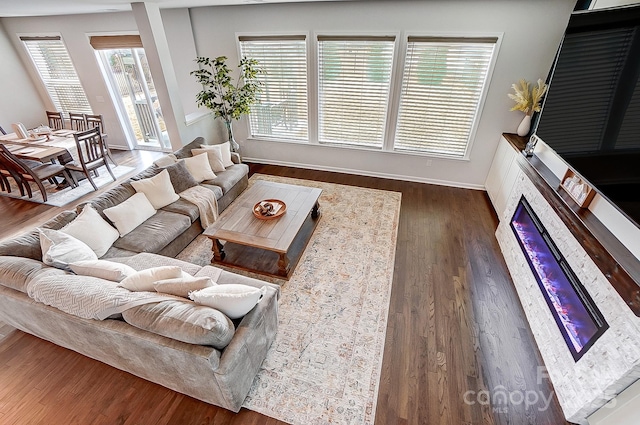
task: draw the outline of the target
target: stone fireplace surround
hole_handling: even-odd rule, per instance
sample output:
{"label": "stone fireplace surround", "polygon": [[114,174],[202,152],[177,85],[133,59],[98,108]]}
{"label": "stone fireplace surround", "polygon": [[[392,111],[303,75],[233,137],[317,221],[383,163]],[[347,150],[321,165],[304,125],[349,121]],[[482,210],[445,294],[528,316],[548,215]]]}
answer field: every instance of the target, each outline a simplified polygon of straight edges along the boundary
{"label": "stone fireplace surround", "polygon": [[[527,318],[566,418],[571,422],[587,425],[587,417],[634,382],[640,378],[640,319],[632,311],[592,260],[555,211],[523,171],[519,170],[497,230],[496,236]],[[610,327],[583,356],[578,362],[574,360],[556,323],[522,251],[509,225],[522,194],[526,198],[534,211],[552,236],[557,246],[600,310]]]}

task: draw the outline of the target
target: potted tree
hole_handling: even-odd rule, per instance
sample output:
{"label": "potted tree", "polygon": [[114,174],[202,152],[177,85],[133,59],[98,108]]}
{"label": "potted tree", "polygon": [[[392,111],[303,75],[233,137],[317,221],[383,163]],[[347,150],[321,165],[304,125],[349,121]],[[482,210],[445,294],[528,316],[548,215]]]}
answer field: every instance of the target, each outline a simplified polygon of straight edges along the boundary
{"label": "potted tree", "polygon": [[262,89],[262,82],[258,80],[258,75],[265,71],[258,66],[258,60],[243,57],[238,66],[240,71],[237,80],[233,82],[230,69],[226,63],[227,57],[221,56],[214,59],[199,56],[195,61],[200,65],[200,69],[191,72],[202,85],[203,89],[196,96],[198,106],[203,106],[213,111],[216,117],[220,117],[225,123],[231,148],[235,153],[240,149],[234,138],[232,128],[232,120],[238,120],[242,115],[250,113],[251,108],[257,101],[257,95]]}

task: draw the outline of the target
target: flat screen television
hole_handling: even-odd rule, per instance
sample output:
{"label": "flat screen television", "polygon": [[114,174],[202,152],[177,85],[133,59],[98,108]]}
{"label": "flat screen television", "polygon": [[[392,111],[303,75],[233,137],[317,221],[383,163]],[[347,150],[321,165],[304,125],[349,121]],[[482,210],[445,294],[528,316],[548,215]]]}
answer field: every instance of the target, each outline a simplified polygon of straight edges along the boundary
{"label": "flat screen television", "polygon": [[533,133],[548,145],[570,166],[640,228],[640,6],[623,8],[574,13],[571,17],[548,80],[549,88]]}

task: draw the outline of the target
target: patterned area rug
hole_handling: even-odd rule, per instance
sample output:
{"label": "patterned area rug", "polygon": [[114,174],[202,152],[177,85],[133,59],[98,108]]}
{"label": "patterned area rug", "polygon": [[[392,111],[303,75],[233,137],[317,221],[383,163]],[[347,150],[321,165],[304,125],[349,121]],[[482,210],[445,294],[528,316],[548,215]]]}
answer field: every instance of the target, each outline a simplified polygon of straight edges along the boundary
{"label": "patterned area rug", "polygon": [[[322,217],[291,279],[287,281],[269,278],[265,279],[283,286],[279,305],[279,328],[277,336],[244,404],[246,408],[292,424],[373,424],[374,421],[394,264],[401,193],[255,174],[250,180],[250,184],[257,179],[322,188],[320,202]],[[207,237],[200,236],[177,257],[201,265],[209,264],[211,257],[211,242]],[[255,275],[244,273],[253,277],[265,278]]]}
{"label": "patterned area rug", "polygon": [[[43,182],[44,186],[47,191],[47,201],[44,202],[39,189],[35,184],[31,183],[33,197],[21,196],[13,179],[9,178],[12,189],[12,193],[0,192],[0,195],[2,195],[18,199],[60,207],[72,202],[89,193],[95,191],[90,183],[86,178],[80,181],[78,188],[72,188],[68,186],[62,189],[58,189],[53,185],[47,181]],[[98,188],[113,182],[113,180],[105,168],[98,169],[100,176],[92,178]],[[115,167],[111,164],[111,169],[117,179],[128,174],[133,172],[135,168],[121,165]]]}

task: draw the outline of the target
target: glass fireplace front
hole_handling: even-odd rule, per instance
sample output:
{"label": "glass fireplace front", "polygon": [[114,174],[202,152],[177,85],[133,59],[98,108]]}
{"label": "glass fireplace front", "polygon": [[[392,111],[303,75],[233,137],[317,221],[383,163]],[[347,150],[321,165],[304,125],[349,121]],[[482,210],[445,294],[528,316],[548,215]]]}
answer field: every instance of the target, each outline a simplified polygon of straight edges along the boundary
{"label": "glass fireplace front", "polygon": [[522,196],[510,224],[523,251],[536,280],[572,355],[575,361],[579,360],[595,342],[609,327],[599,310],[558,249],[545,228],[531,208],[524,196]]}

